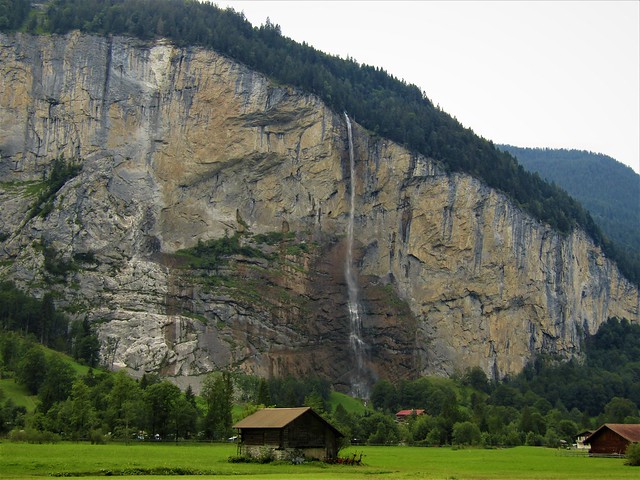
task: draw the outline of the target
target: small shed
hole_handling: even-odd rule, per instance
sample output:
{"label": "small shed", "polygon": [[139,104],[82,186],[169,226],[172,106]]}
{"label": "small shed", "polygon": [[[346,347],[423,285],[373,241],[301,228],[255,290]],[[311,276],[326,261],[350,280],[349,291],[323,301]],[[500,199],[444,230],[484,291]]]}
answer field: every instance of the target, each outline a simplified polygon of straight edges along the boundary
{"label": "small shed", "polygon": [[422,415],[426,412],[425,411],[424,409],[404,409],[406,410],[401,410],[395,414],[396,418],[396,421],[401,422],[403,422],[408,418],[413,415],[418,416]]}
{"label": "small shed", "polygon": [[635,442],[640,442],[640,424],[604,424],[596,430],[584,440],[584,443],[590,445],[589,453],[597,455],[623,455],[628,445]]}
{"label": "small shed", "polygon": [[328,458],[336,458],[338,454],[339,440],[344,435],[308,406],[298,408],[268,408],[262,409],[238,422],[234,426],[239,432],[239,454],[254,457],[264,455],[265,449],[271,450],[275,458],[285,458],[295,452],[301,452],[305,457],[321,460]]}

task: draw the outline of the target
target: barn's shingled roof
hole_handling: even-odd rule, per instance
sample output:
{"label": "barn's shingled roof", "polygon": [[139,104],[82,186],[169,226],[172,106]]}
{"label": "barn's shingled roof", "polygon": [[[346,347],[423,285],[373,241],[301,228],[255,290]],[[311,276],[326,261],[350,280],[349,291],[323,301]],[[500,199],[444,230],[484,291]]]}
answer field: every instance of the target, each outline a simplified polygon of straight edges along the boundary
{"label": "barn's shingled roof", "polygon": [[308,412],[318,418],[330,428],[335,431],[338,435],[343,436],[343,434],[318,414],[310,407],[296,407],[294,408],[264,408],[245,418],[233,425],[233,428],[239,429],[243,429],[262,428],[260,429],[272,428],[276,429],[283,428],[291,423],[295,420]]}
{"label": "barn's shingled roof", "polygon": [[611,430],[630,442],[640,442],[640,424],[618,424],[608,423],[601,426],[585,439],[583,443],[590,443],[591,439],[595,438],[601,434],[605,430]]}
{"label": "barn's shingled roof", "polygon": [[309,407],[299,407],[297,408],[264,408],[245,418],[236,423],[233,427],[236,428],[282,428],[289,424],[303,414],[312,409]]}

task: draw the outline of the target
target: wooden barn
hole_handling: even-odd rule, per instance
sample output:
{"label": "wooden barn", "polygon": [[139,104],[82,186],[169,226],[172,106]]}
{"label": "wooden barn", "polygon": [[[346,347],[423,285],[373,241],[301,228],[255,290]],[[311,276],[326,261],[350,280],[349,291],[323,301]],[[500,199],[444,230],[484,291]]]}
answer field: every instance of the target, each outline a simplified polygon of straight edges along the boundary
{"label": "wooden barn", "polygon": [[635,442],[640,442],[640,424],[604,424],[596,430],[584,440],[584,443],[590,445],[589,453],[596,455],[623,455],[628,445]]}
{"label": "wooden barn", "polygon": [[270,449],[276,459],[286,458],[294,452],[300,452],[306,457],[315,459],[336,458],[338,454],[338,441],[344,435],[308,406],[299,408],[267,408],[260,410],[238,422],[234,426],[239,432],[239,454],[256,457],[264,455],[265,449]]}

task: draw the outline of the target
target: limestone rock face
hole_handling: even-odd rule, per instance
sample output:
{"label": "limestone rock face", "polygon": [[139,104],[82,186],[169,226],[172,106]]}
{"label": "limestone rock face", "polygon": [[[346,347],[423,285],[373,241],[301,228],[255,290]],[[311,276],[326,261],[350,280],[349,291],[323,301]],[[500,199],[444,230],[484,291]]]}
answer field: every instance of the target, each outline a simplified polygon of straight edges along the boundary
{"label": "limestone rock face", "polygon": [[[363,332],[371,378],[410,378],[422,374],[449,374],[477,364],[494,378],[519,371],[536,353],[549,352],[569,357],[580,353],[580,341],[612,315],[639,322],[639,293],[581,230],[564,237],[528,216],[502,195],[469,176],[445,174],[437,163],[370,134],[354,123],[355,178],[350,178],[347,132],[342,112],[333,112],[315,96],[278,84],[215,52],[115,37],[105,38],[75,34],[63,36],[0,35],[0,272],[37,296],[50,289],[60,293],[59,307],[94,322],[102,343],[102,362],[114,368],[126,368],[136,375],[152,370],[197,386],[199,376],[216,369],[235,369],[260,375],[321,375],[347,390],[354,361],[349,343],[350,326],[344,272],[350,187],[356,188],[354,253],[363,313]],[[262,250],[263,255],[236,254],[209,271],[191,267],[175,252],[227,236]],[[47,214],[31,215],[39,184],[60,155],[81,162],[82,170],[55,194],[53,206]],[[62,265],[73,266],[60,275],[46,268],[44,252]],[[258,235],[279,233],[278,242],[260,242]]]}

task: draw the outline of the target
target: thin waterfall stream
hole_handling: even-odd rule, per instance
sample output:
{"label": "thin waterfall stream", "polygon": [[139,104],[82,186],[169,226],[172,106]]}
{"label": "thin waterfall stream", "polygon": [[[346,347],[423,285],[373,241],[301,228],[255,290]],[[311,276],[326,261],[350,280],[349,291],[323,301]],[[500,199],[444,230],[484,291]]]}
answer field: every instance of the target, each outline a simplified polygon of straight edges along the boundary
{"label": "thin waterfall stream", "polygon": [[358,285],[353,270],[354,217],[355,209],[355,163],[351,121],[345,111],[345,116],[348,135],[350,170],[350,206],[347,231],[347,249],[345,263],[345,275],[348,291],[348,306],[350,321],[350,332],[349,341],[355,360],[355,367],[351,377],[351,394],[356,397],[366,399],[370,396],[366,370],[367,345],[362,338],[362,321],[358,296]]}

